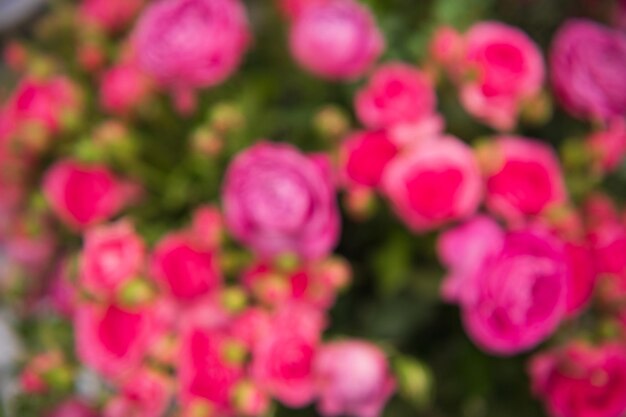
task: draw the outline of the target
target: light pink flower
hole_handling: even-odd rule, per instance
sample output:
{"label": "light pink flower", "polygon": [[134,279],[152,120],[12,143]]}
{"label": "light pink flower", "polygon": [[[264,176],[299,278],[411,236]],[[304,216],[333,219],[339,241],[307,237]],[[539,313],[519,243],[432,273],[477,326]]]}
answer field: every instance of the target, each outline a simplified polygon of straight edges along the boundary
{"label": "light pink flower", "polygon": [[77,307],[74,319],[76,343],[76,352],[81,361],[104,376],[111,379],[118,379],[138,368],[145,356],[155,335],[155,324],[152,309],[146,305],[132,309],[128,309],[117,305],[101,305],[82,304]]}
{"label": "light pink flower", "polygon": [[115,66],[109,69],[103,74],[100,86],[100,103],[103,109],[111,113],[118,115],[128,115],[140,105],[146,98],[151,90],[151,84],[149,79],[146,74],[139,69],[135,64],[123,63]]}
{"label": "light pink flower", "polygon": [[434,229],[452,221],[462,219],[472,215],[480,203],[483,191],[478,164],[470,147],[455,137],[449,136],[426,141],[394,159],[386,168],[382,183],[383,190],[401,219],[414,231],[422,232]]}
{"label": "light pink flower", "polygon": [[328,159],[309,157],[290,145],[262,142],[240,153],[228,168],[223,188],[223,202],[225,221],[231,233],[238,239],[263,256],[271,257],[285,253],[294,253],[306,258],[320,258],[329,253],[336,243],[339,235],[339,217]]}
{"label": "light pink flower", "polygon": [[320,397],[318,408],[321,414],[326,417],[345,415],[359,417],[379,417],[386,403],[395,390],[395,381],[390,372],[385,355],[379,348],[372,344],[366,342],[354,340],[346,340],[327,344],[320,347],[315,363],[315,372],[319,385]]}
{"label": "light pink flower", "polygon": [[376,69],[366,86],[357,93],[355,101],[356,112],[361,122],[366,126],[372,129],[387,128],[400,124],[412,124],[432,118],[436,110],[436,97],[433,85],[429,78],[417,68],[401,62],[391,62],[383,65]]}
{"label": "light pink flower", "polygon": [[580,118],[603,119],[623,116],[626,112],[626,79],[623,75],[626,71],[626,34],[587,20],[575,19],[566,22],[555,35],[550,52],[551,76],[554,89],[563,106],[572,114]]}
{"label": "light pink flower", "polygon": [[465,329],[474,342],[487,351],[499,355],[510,355],[530,349],[551,335],[565,316],[569,289],[569,272],[562,243],[540,229],[527,229],[505,233],[491,219],[479,217],[442,235],[439,247],[440,257],[450,271],[443,288],[444,296],[449,300],[458,302],[461,307]]}
{"label": "light pink flower", "polygon": [[43,185],[43,192],[55,214],[69,226],[79,230],[111,218],[130,202],[136,193],[136,188],[130,184],[119,180],[106,166],[95,164],[91,165],[67,159],[56,162],[45,174]]}
{"label": "light pink flower", "polygon": [[452,67],[457,65],[462,57],[464,45],[464,40],[461,34],[456,31],[453,27],[445,26],[439,26],[436,30],[429,46],[429,50],[430,54],[437,64],[444,66],[446,70],[454,72],[459,70]]}
{"label": "light pink flower", "polygon": [[190,235],[183,233],[175,233],[165,236],[157,245],[152,256],[151,267],[151,274],[167,293],[177,300],[183,302],[188,302],[216,290],[221,284],[222,279],[220,271],[216,252],[212,249],[206,248],[202,245],[198,245]]}
{"label": "light pink flower", "polygon": [[89,23],[109,32],[114,32],[125,28],[137,14],[144,4],[144,0],[83,0],[79,7],[78,15],[81,21]]}
{"label": "light pink flower", "polygon": [[325,324],[321,312],[302,305],[292,304],[287,304],[276,312],[273,317],[270,333],[260,339],[253,352],[253,359],[251,373],[254,380],[258,385],[284,404],[290,407],[301,407],[310,403],[316,395],[316,384],[314,372],[315,359],[321,334]]}
{"label": "light pink flower", "polygon": [[342,177],[347,186],[361,186],[371,188],[377,187],[383,177],[384,171],[387,166],[398,153],[398,146],[391,141],[388,135],[383,131],[364,131],[354,133],[345,139],[341,145],[341,161]]}
{"label": "light pink flower", "polygon": [[348,80],[357,78],[363,75],[380,55],[384,48],[384,40],[377,26],[372,14],[364,5],[352,0],[337,0],[306,8],[302,14],[293,22],[290,32],[290,47],[292,55],[303,68],[320,77],[336,80]]}
{"label": "light pink flower", "polygon": [[82,287],[93,294],[107,297],[114,296],[123,284],[139,276],[142,272],[145,259],[145,246],[142,240],[135,231],[131,223],[127,221],[122,221],[109,225],[101,226],[88,230],[85,235],[83,247],[80,259],[80,282]]}
{"label": "light pink flower", "polygon": [[497,138],[492,145],[489,164],[485,169],[487,195],[486,200],[488,208],[508,221],[514,223],[531,216],[541,215],[547,209],[557,206],[566,202],[568,197],[558,159],[550,146],[532,139],[512,136],[503,136]]}
{"label": "light pink flower", "polygon": [[95,409],[89,406],[82,400],[75,398],[70,399],[66,400],[54,408],[53,411],[45,415],[47,417],[99,417],[99,414],[95,410]]}
{"label": "light pink flower", "polygon": [[164,84],[176,88],[188,88],[213,86],[222,82],[236,70],[250,41],[250,34],[245,9],[239,0],[160,0],[149,5],[140,18],[134,33],[134,43],[140,67],[146,72]]}
{"label": "light pink flower", "polygon": [[509,130],[515,127],[519,113],[524,102],[536,96],[541,90],[545,74],[544,63],[538,46],[525,34],[519,29],[497,22],[482,22],[473,26],[465,35],[465,54],[460,64],[468,75],[463,79],[460,94],[462,104],[469,113],[498,130]]}
{"label": "light pink flower", "polygon": [[609,344],[593,347],[575,341],[564,347],[538,355],[531,360],[530,369],[534,393],[545,402],[547,410],[552,417],[619,417],[626,413],[626,350],[623,345]]}

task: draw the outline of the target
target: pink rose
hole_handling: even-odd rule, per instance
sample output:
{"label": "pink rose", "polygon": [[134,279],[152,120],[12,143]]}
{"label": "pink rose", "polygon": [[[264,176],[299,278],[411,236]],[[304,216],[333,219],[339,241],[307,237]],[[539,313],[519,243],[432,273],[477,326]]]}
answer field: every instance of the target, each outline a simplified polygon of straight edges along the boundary
{"label": "pink rose", "polygon": [[559,29],[553,41],[550,54],[551,76],[555,93],[565,108],[572,114],[580,118],[603,119],[623,116],[626,112],[626,79],[623,75],[626,71],[626,34],[602,26],[587,20],[575,19],[567,22]]}
{"label": "pink rose", "polygon": [[412,230],[422,232],[434,229],[452,221],[462,219],[472,215],[477,209],[482,197],[482,183],[478,165],[470,147],[455,137],[449,136],[427,141],[409,150],[396,158],[386,167],[382,183],[382,187],[397,213]]}
{"label": "pink rose", "polygon": [[551,335],[565,316],[567,305],[569,274],[562,244],[541,230],[529,229],[506,233],[488,218],[480,217],[442,235],[439,248],[441,260],[450,271],[444,282],[444,296],[450,301],[459,302],[462,312],[465,329],[474,342],[487,351],[499,355],[510,355],[530,349]]}
{"label": "pink rose", "polygon": [[626,154],[626,121],[622,118],[615,118],[609,122],[606,128],[591,135],[587,139],[587,144],[593,154],[598,169],[602,172],[608,172],[616,170],[625,158]]}
{"label": "pink rose", "polygon": [[97,305],[83,304],[78,306],[75,315],[75,324],[76,349],[78,357],[85,364],[108,378],[117,379],[137,368],[145,356],[155,335],[155,324],[152,310],[148,307],[142,306],[131,310],[117,305]]}
{"label": "pink rose", "polygon": [[464,45],[464,39],[454,28],[447,26],[439,26],[436,30],[429,46],[430,55],[435,61],[437,63],[449,71],[456,71],[459,69],[451,68],[459,63],[459,61],[462,57]]}
{"label": "pink rose", "polygon": [[161,0],[149,5],[140,18],[134,33],[134,42],[140,67],[146,72],[164,84],[177,88],[207,87],[221,83],[236,70],[249,43],[250,36],[245,9],[239,0]]}
{"label": "pink rose", "polygon": [[432,118],[436,110],[436,96],[431,80],[417,68],[400,62],[395,62],[382,65],[374,72],[368,84],[357,93],[355,101],[356,112],[361,122],[366,126],[373,129],[388,128],[400,124],[412,124]]}
{"label": "pink rose", "polygon": [[99,415],[94,409],[87,405],[84,401],[75,398],[71,398],[63,402],[55,407],[52,412],[46,414],[46,417],[99,417]]}
{"label": "pink rose", "polygon": [[238,345],[236,339],[232,339],[219,329],[207,329],[195,326],[184,333],[181,345],[179,369],[180,401],[184,408],[193,408],[194,403],[206,403],[209,408],[217,411],[217,415],[230,415],[233,407],[232,402],[236,385],[244,376],[243,361],[239,360],[236,356],[230,357],[231,349],[237,349]]}
{"label": "pink rose", "polygon": [[83,288],[95,295],[108,296],[114,296],[122,286],[142,273],[145,257],[145,246],[140,236],[138,236],[133,227],[128,221],[121,221],[116,223],[91,229],[86,232],[80,260],[80,282]]}
{"label": "pink rose", "polygon": [[152,417],[162,417],[167,409],[169,404],[171,393],[170,381],[166,376],[154,371],[142,368],[127,379],[121,384],[120,393],[107,403],[104,409],[103,417],[127,417],[131,416]]}
{"label": "pink rose", "polygon": [[55,214],[69,226],[75,229],[84,229],[94,224],[99,223],[112,217],[131,201],[136,192],[135,187],[118,179],[105,165],[90,165],[67,159],[56,162],[46,173],[43,182],[43,192]]}
{"label": "pink rose", "polygon": [[566,258],[570,270],[569,291],[567,299],[567,309],[568,315],[573,316],[577,315],[587,304],[592,298],[597,280],[597,273],[593,250],[587,242],[566,242],[565,250]]}
{"label": "pink rose", "polygon": [[83,0],[79,7],[79,18],[83,21],[109,32],[114,32],[125,28],[137,14],[144,4],[144,0]]}
{"label": "pink rose", "polygon": [[547,209],[565,203],[567,199],[567,193],[558,159],[551,147],[546,144],[527,138],[511,136],[503,136],[497,138],[490,149],[490,153],[484,156],[490,158],[489,165],[485,167],[486,187],[487,191],[486,202],[489,209],[510,222],[518,222],[529,216],[536,216],[542,214]]}
{"label": "pink rose", "polygon": [[305,258],[319,258],[325,256],[336,244],[339,234],[339,215],[328,161],[324,158],[311,158],[290,145],[263,142],[244,151],[237,156],[228,168],[223,188],[223,197],[225,221],[231,233],[243,243],[250,246],[261,255],[269,257],[286,253],[295,253]]}
{"label": "pink rose", "polygon": [[556,350],[538,355],[531,360],[530,369],[534,393],[545,402],[548,411],[552,417],[619,417],[626,413],[626,349],[623,345],[607,344],[595,347],[576,342]]}
{"label": "pink rose", "polygon": [[128,115],[140,105],[150,93],[151,87],[149,78],[138,68],[133,64],[126,64],[122,63],[109,69],[103,75],[100,87],[100,101],[102,108],[111,113],[118,115]]}
{"label": "pink rose", "polygon": [[291,19],[295,19],[299,17],[308,8],[313,6],[322,5],[329,3],[336,0],[276,0],[280,9],[285,15]]}
{"label": "pink rose", "polygon": [[541,90],[544,78],[544,65],[540,50],[534,42],[519,29],[498,22],[482,22],[473,26],[465,35],[465,54],[461,64],[468,76],[463,78],[460,94],[461,102],[469,113],[498,130],[510,130],[515,127],[519,113],[524,102],[536,96]]}
{"label": "pink rose", "polygon": [[323,345],[319,350],[315,363],[315,372],[319,383],[320,397],[318,408],[321,414],[326,417],[345,415],[360,417],[379,417],[387,401],[395,389],[395,382],[390,372],[385,355],[379,348],[370,343],[354,340],[346,340]]}
{"label": "pink rose", "polygon": [[270,332],[261,339],[254,349],[251,373],[253,378],[258,385],[284,404],[290,407],[301,407],[310,403],[316,395],[316,384],[314,372],[315,358],[321,333],[324,327],[324,320],[319,311],[298,304],[286,304],[273,317]]}
{"label": "pink rose", "polygon": [[293,56],[302,67],[319,77],[337,80],[347,80],[357,78],[363,75],[380,55],[384,48],[384,40],[371,13],[364,5],[352,0],[338,0],[306,8],[293,24],[290,33],[290,48]]}
{"label": "pink rose", "polygon": [[361,186],[371,188],[378,187],[385,169],[392,160],[398,154],[398,146],[392,142],[384,131],[374,131],[372,132],[364,131],[354,133],[344,140],[341,146],[341,165],[344,181],[350,186]]}
{"label": "pink rose", "polygon": [[175,233],[165,236],[157,245],[152,256],[151,267],[151,274],[164,289],[169,294],[175,299],[185,303],[194,300],[220,287],[222,279],[220,271],[216,252],[212,249],[208,249],[198,243],[188,235],[183,233]]}

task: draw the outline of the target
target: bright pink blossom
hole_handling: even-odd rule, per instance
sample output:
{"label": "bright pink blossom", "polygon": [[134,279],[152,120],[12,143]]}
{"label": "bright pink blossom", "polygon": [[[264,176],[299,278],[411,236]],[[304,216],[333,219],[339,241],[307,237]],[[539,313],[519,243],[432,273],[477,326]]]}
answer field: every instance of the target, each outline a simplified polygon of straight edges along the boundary
{"label": "bright pink blossom", "polygon": [[100,101],[101,105],[106,111],[119,115],[128,115],[140,105],[146,98],[150,92],[151,88],[151,84],[149,79],[146,74],[139,69],[135,64],[123,63],[115,66],[109,69],[103,74],[100,86]]}
{"label": "bright pink blossom", "polygon": [[127,417],[131,416],[144,417],[162,417],[167,409],[171,395],[171,389],[170,382],[166,376],[154,371],[142,368],[127,379],[121,384],[120,392],[108,402],[104,409],[103,417]]}
{"label": "bright pink blossom", "polygon": [[341,166],[343,179],[348,186],[361,186],[371,188],[378,186],[384,173],[385,168],[398,153],[398,146],[390,140],[388,134],[383,131],[365,131],[354,133],[344,140],[341,146]]}
{"label": "bright pink blossom", "polygon": [[393,160],[386,168],[382,183],[383,190],[401,219],[412,229],[418,233],[434,229],[452,221],[462,219],[472,215],[480,203],[483,192],[478,164],[470,147],[455,137],[447,136],[428,141],[410,149]]}

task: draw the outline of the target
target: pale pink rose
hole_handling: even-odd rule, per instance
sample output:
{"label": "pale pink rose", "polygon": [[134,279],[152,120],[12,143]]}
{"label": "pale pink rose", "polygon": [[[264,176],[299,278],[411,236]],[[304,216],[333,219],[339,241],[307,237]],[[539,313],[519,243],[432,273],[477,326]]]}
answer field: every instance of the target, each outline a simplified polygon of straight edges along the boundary
{"label": "pale pink rose", "polygon": [[626,79],[623,75],[626,71],[626,34],[587,20],[573,19],[566,22],[555,35],[550,52],[551,76],[554,89],[563,106],[572,114],[580,118],[603,119],[623,116],[626,112]]}
{"label": "pale pink rose", "polygon": [[454,72],[459,70],[452,67],[459,63],[459,61],[462,57],[464,46],[464,40],[461,34],[457,32],[454,28],[447,26],[441,26],[436,29],[429,46],[429,50],[430,54],[436,63],[445,67],[446,70]]}
{"label": "pale pink rose", "polygon": [[145,356],[155,335],[155,324],[152,309],[148,306],[141,306],[131,309],[115,305],[102,305],[80,304],[76,310],[74,319],[77,355],[83,363],[109,379],[118,379],[138,368]]}
{"label": "pale pink rose", "polygon": [[530,374],[535,395],[544,401],[548,412],[553,417],[622,417],[626,411],[626,349],[623,345],[609,344],[594,347],[578,342],[573,342],[566,346],[535,356],[530,363]]}
{"label": "pale pink rose", "polygon": [[109,32],[114,32],[125,28],[135,17],[143,6],[145,0],[83,0],[79,7],[78,14],[81,23],[87,23]]}
{"label": "pale pink rose", "polygon": [[239,0],[160,0],[149,5],[142,14],[133,34],[133,41],[140,67],[146,72],[165,85],[176,88],[208,87],[221,83],[237,69],[250,41],[250,34],[245,9]]}
{"label": "pale pink rose", "polygon": [[67,400],[66,400],[54,408],[53,411],[45,415],[47,417],[99,417],[99,414],[95,410],[95,409],[86,404],[84,401],[76,398],[72,398]]}
{"label": "pale pink rose", "polygon": [[547,144],[528,138],[512,136],[500,136],[492,144],[489,166],[485,167],[486,187],[486,204],[490,210],[513,224],[531,216],[536,216],[544,213],[546,209],[558,206],[566,202],[568,198],[559,161],[552,148]]}
{"label": "pale pink rose", "polygon": [[225,221],[230,232],[243,243],[266,258],[286,253],[294,253],[306,258],[320,258],[330,252],[337,242],[340,228],[338,210],[329,162],[326,158],[315,158],[305,155],[291,145],[262,142],[240,153],[228,168],[223,188],[223,205]]}
{"label": "pale pink rose", "polygon": [[366,126],[372,129],[387,128],[401,124],[412,124],[432,118],[436,110],[436,96],[432,82],[427,76],[417,68],[401,62],[392,62],[383,65],[376,69],[369,81],[356,95],[355,104],[357,114],[361,122]]}
{"label": "pale pink rose", "polygon": [[306,9],[313,6],[327,4],[334,0],[275,0],[278,4],[279,8],[284,15],[293,20],[297,18],[304,13]]}
{"label": "pale pink rose", "polygon": [[171,395],[171,383],[167,377],[157,372],[142,368],[127,379],[121,384],[120,392],[107,403],[103,412],[103,417],[128,417],[132,416],[143,417],[162,417],[167,409]]}
{"label": "pale pink rose", "polygon": [[137,191],[134,186],[117,178],[106,166],[97,164],[88,164],[67,159],[56,162],[45,174],[43,184],[43,192],[55,214],[70,227],[81,230],[110,218],[116,214],[133,199]]}
{"label": "pale pink rose", "polygon": [[377,417],[381,415],[386,403],[395,390],[395,381],[391,373],[384,353],[376,346],[370,343],[356,340],[346,340],[337,342],[328,343],[320,348],[315,361],[315,371],[319,386],[320,396],[318,407],[321,414],[326,417],[342,416],[367,417]]}
{"label": "pale pink rose", "polygon": [[123,63],[115,66],[109,69],[103,74],[100,86],[100,103],[103,109],[111,113],[124,116],[133,112],[137,107],[143,103],[151,91],[151,86],[150,79],[135,64]]}
{"label": "pale pink rose", "polygon": [[341,167],[343,180],[347,186],[351,186],[373,188],[378,186],[384,173],[385,169],[389,163],[398,153],[398,146],[392,142],[387,133],[383,131],[363,131],[352,134],[343,141],[341,145]]}
{"label": "pale pink rose", "polygon": [[292,304],[287,304],[276,312],[272,318],[271,331],[254,347],[251,371],[252,377],[258,386],[266,391],[282,403],[290,407],[302,407],[312,402],[316,394],[316,384],[314,370],[315,359],[321,334],[325,324],[321,313],[317,310],[302,305]]}
{"label": "pale pink rose", "polygon": [[172,233],[164,237],[157,245],[152,256],[151,267],[151,274],[168,295],[181,302],[189,302],[218,289],[221,285],[222,279],[216,251],[198,244],[189,234],[181,233]]}
{"label": "pale pink rose", "polygon": [[237,356],[231,357],[232,349],[237,349],[239,345],[236,339],[232,339],[220,329],[210,329],[194,326],[184,333],[181,345],[179,366],[180,402],[184,408],[193,407],[195,402],[205,403],[219,415],[231,415],[233,408],[234,387],[244,378],[244,364]]}
{"label": "pale pink rose", "polygon": [[500,229],[496,223],[486,218],[477,218],[442,235],[440,245],[440,257],[449,270],[449,274],[444,283],[444,294],[447,299],[458,302],[461,307],[465,329],[474,342],[486,351],[500,355],[512,355],[532,348],[552,334],[566,314],[569,289],[569,271],[562,243],[540,229],[527,229],[506,233]]}
{"label": "pale pink rose", "polygon": [[334,80],[350,80],[362,76],[378,58],[384,49],[384,39],[377,26],[371,11],[364,5],[352,0],[336,0],[327,3],[306,8],[302,14],[293,22],[289,35],[291,53],[297,62],[308,71],[317,76]]}
{"label": "pale pink rose", "polygon": [[465,35],[465,52],[461,65],[468,76],[462,77],[460,96],[462,104],[469,113],[498,130],[510,130],[515,127],[523,103],[536,96],[541,90],[545,74],[544,63],[539,48],[527,35],[517,28],[496,22],[482,22],[473,26]]}
{"label": "pale pink rose", "polygon": [[587,139],[587,144],[592,152],[598,168],[601,172],[611,172],[618,168],[626,155],[626,121],[622,118],[615,118],[609,122],[606,128],[591,135]]}
{"label": "pale pink rose", "polygon": [[87,231],[84,236],[84,242],[80,260],[79,280],[82,287],[93,294],[103,296],[114,296],[124,284],[138,277],[142,273],[145,259],[145,246],[140,236],[136,233],[132,224],[128,221],[120,221],[113,224],[96,227]]}
{"label": "pale pink rose", "polygon": [[481,201],[483,190],[478,164],[470,147],[455,137],[447,136],[425,142],[398,156],[387,167],[381,184],[385,194],[391,202],[398,216],[414,231],[422,232],[434,229],[450,222],[471,216],[476,210]]}

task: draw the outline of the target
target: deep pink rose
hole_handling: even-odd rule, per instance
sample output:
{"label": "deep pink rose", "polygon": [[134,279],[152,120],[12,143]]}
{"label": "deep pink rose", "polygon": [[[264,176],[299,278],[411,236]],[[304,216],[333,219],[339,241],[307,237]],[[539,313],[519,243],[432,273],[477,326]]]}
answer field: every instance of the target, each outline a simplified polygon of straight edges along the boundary
{"label": "deep pink rose", "polygon": [[626,79],[623,75],[626,71],[626,34],[602,26],[588,20],[574,19],[566,22],[556,34],[552,44],[550,58],[552,83],[556,94],[565,108],[574,115],[581,118],[604,119],[623,116],[626,112]]}
{"label": "deep pink rose", "polygon": [[567,299],[567,310],[569,315],[573,316],[578,314],[588,303],[592,298],[597,280],[596,264],[592,247],[586,242],[581,242],[572,241],[566,242],[565,249],[566,259],[568,263],[570,272],[569,291]]}
{"label": "deep pink rose", "polygon": [[485,169],[487,195],[486,200],[488,208],[508,221],[514,223],[530,216],[536,216],[542,214],[545,210],[567,202],[567,194],[559,161],[552,148],[547,144],[527,138],[511,136],[501,136],[492,145],[489,164]]}
{"label": "deep pink rose", "polygon": [[626,121],[622,118],[615,118],[609,122],[604,129],[594,133],[587,138],[587,144],[593,155],[596,165],[600,172],[608,172],[613,171],[618,168],[623,161],[626,154]]}
{"label": "deep pink rose", "polygon": [[180,233],[166,235],[157,245],[152,256],[151,271],[152,275],[157,281],[173,298],[182,302],[188,302],[204,295],[219,288],[222,280],[216,252],[212,249],[208,249],[198,243],[187,234]]}
{"label": "deep pink rose", "polygon": [[466,331],[476,344],[493,354],[510,355],[530,349],[551,335],[565,316],[569,289],[569,271],[562,243],[542,230],[528,229],[506,233],[491,219],[480,217],[443,234],[439,246],[440,258],[450,271],[443,288],[444,296],[450,301],[457,301],[460,305]]}
{"label": "deep pink rose", "polygon": [[356,340],[344,340],[323,345],[319,350],[315,363],[315,371],[319,384],[320,397],[318,408],[321,414],[326,417],[341,416],[345,415],[359,417],[379,417],[386,403],[395,390],[395,381],[390,372],[385,355],[378,347],[370,343]]}
{"label": "deep pink rose", "polygon": [[253,352],[253,361],[251,371],[252,377],[258,385],[284,404],[290,407],[301,407],[310,403],[316,395],[316,384],[314,370],[314,364],[321,333],[324,327],[324,321],[320,312],[302,305],[288,304],[277,311],[273,318],[270,332],[264,337],[260,339]]}
{"label": "deep pink rose", "polygon": [[44,194],[55,214],[69,226],[79,230],[111,218],[130,202],[136,191],[135,187],[119,179],[105,166],[95,164],[91,165],[67,159],[56,162],[46,173],[43,182],[43,188]]}
{"label": "deep pink rose", "polygon": [[117,31],[126,27],[137,14],[144,4],[144,0],[83,0],[79,7],[78,15],[81,20],[104,30],[111,32]]}
{"label": "deep pink rose", "polygon": [[142,274],[145,257],[145,246],[140,236],[138,236],[133,227],[128,221],[120,221],[120,222],[105,226],[101,226],[88,230],[85,235],[83,247],[80,259],[80,283],[83,288],[95,295],[106,296],[114,296],[121,286]]}
{"label": "deep pink rose", "polygon": [[357,93],[355,101],[356,112],[361,122],[366,126],[373,129],[388,128],[400,124],[412,124],[432,118],[436,109],[436,97],[433,85],[429,78],[417,68],[401,62],[395,62],[382,65],[374,73],[370,79],[368,84]]}
{"label": "deep pink rose", "polygon": [[477,209],[483,195],[482,184],[478,164],[470,147],[455,137],[447,136],[427,141],[398,156],[386,168],[382,183],[383,190],[391,202],[396,212],[410,228],[417,232],[422,232],[434,229],[452,221],[462,219],[472,215]]}
{"label": "deep pink rose", "polygon": [[303,68],[320,77],[336,80],[347,80],[357,78],[363,75],[380,55],[384,48],[384,40],[369,9],[364,5],[352,0],[337,0],[306,8],[302,14],[294,21],[290,33],[290,47],[292,54],[296,60]]}
{"label": "deep pink rose", "polygon": [[325,256],[336,244],[339,234],[339,216],[329,164],[326,158],[314,158],[303,154],[291,145],[262,142],[244,151],[237,156],[228,168],[223,188],[223,198],[225,221],[231,233],[243,243],[250,246],[261,255],[270,257],[286,253],[295,253],[305,258],[317,258]]}
{"label": "deep pink rose", "polygon": [[194,403],[208,403],[209,407],[217,411],[217,415],[231,415],[233,405],[234,389],[239,381],[244,377],[244,370],[243,363],[236,358],[229,359],[229,349],[236,345],[228,343],[237,343],[236,339],[231,339],[219,329],[207,329],[200,327],[191,327],[183,336],[180,354],[179,372],[180,390],[180,401],[184,408],[193,408]]}
{"label": "deep pink rose", "polygon": [[138,368],[145,356],[155,335],[155,322],[152,309],[146,306],[142,306],[131,310],[117,305],[98,305],[82,304],[76,307],[75,322],[76,352],[81,361],[107,378],[118,379]]}
{"label": "deep pink rose", "polygon": [[103,74],[100,86],[100,103],[103,109],[111,113],[124,116],[129,114],[139,106],[146,98],[150,92],[151,86],[149,78],[135,64],[123,63],[109,69]]}
{"label": "deep pink rose", "polygon": [[171,395],[171,384],[168,378],[164,375],[154,371],[145,368],[141,368],[122,383],[120,388],[120,392],[107,403],[104,409],[103,417],[127,417],[131,416],[144,417],[162,417],[167,409]]}
{"label": "deep pink rose", "polygon": [[46,414],[46,417],[99,417],[99,415],[94,409],[87,405],[84,401],[79,399],[71,398],[63,402],[55,407],[52,412]]}
{"label": "deep pink rose", "polygon": [[535,394],[545,402],[547,410],[552,417],[622,417],[626,411],[626,348],[622,345],[610,344],[594,347],[574,342],[565,347],[535,356],[530,365],[530,373]]}
{"label": "deep pink rose", "polygon": [[374,188],[378,186],[384,173],[385,168],[398,152],[398,148],[396,144],[391,141],[387,134],[383,131],[363,131],[354,133],[344,140],[341,146],[341,164],[343,180],[349,186],[361,186]]}
{"label": "deep pink rose", "polygon": [[304,12],[306,8],[313,6],[326,4],[336,0],[276,0],[280,9],[284,14],[286,16],[291,19],[295,19],[300,16]]}
{"label": "deep pink rose", "polygon": [[239,0],[160,0],[149,5],[140,18],[134,33],[134,42],[140,67],[146,72],[164,84],[176,88],[208,87],[221,83],[236,70],[249,43],[250,36],[245,9]]}
{"label": "deep pink rose", "polygon": [[482,22],[473,26],[465,35],[465,55],[461,62],[463,69],[468,75],[461,79],[461,102],[469,113],[498,130],[509,130],[515,127],[519,113],[524,102],[536,96],[541,90],[545,74],[544,63],[539,48],[527,35],[517,28],[496,22]]}

